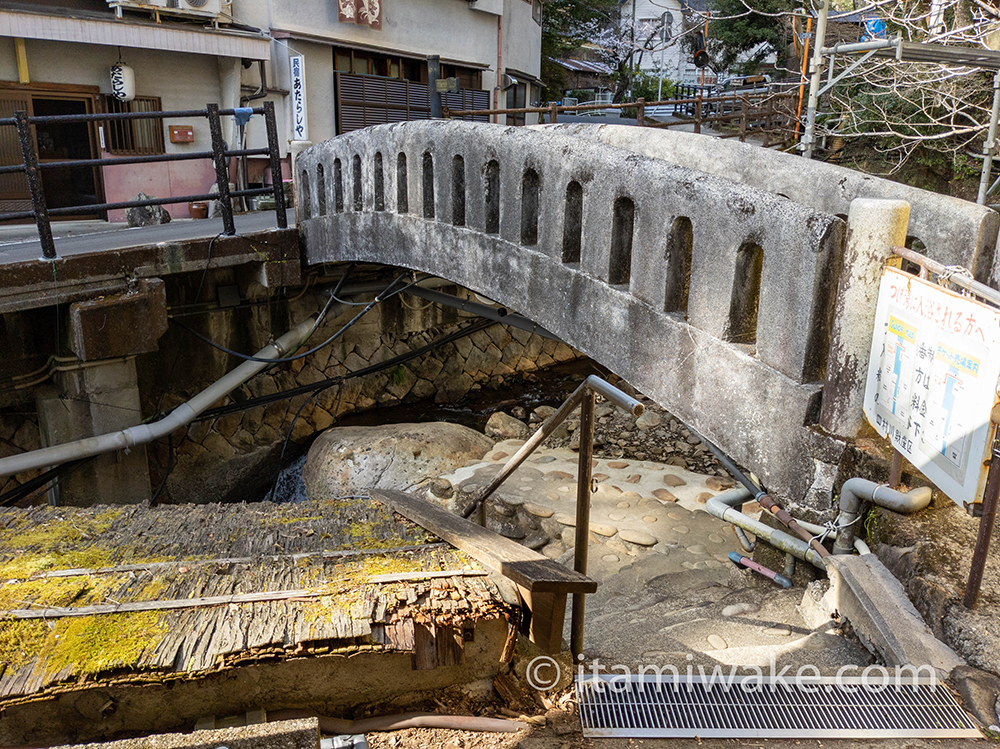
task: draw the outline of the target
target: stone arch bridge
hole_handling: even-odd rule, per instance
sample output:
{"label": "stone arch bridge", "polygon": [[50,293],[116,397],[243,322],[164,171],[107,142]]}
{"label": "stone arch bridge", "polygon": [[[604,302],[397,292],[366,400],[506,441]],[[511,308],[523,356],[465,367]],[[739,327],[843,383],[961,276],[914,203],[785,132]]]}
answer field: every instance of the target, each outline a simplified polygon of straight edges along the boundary
{"label": "stone arch bridge", "polygon": [[308,263],[355,261],[385,264],[429,273],[464,286],[530,318],[624,378],[712,440],[763,479],[770,490],[792,502],[822,507],[829,499],[845,444],[861,429],[860,405],[879,271],[893,244],[919,241],[936,260],[971,268],[982,281],[998,279],[994,254],[999,216],[989,209],[832,166],[752,146],[678,132],[602,125],[515,128],[475,123],[432,121],[370,127],[314,146],[297,157],[298,219]]}

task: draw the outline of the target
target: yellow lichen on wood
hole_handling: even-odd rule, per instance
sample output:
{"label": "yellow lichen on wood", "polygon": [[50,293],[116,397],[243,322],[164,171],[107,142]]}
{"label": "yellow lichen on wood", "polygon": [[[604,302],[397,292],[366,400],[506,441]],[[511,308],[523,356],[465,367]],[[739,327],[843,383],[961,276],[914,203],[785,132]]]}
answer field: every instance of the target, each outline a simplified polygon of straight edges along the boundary
{"label": "yellow lichen on wood", "polygon": [[6,533],[0,533],[0,545],[8,550],[21,549],[36,550],[40,552],[66,552],[76,543],[95,539],[102,533],[107,530],[123,510],[119,508],[110,508],[93,515],[82,513],[74,513],[71,519],[54,519],[29,528]]}
{"label": "yellow lichen on wood", "polygon": [[91,675],[123,668],[134,668],[146,649],[159,643],[167,629],[160,612],[150,611],[67,618],[59,621],[54,627],[41,652],[43,661],[40,665],[49,673],[56,673],[70,666],[75,674]]}
{"label": "yellow lichen on wood", "polygon": [[85,605],[94,602],[103,602],[104,596],[112,586],[112,580],[97,580],[90,577],[73,577],[71,578],[42,578],[23,581],[8,582],[0,587],[0,611],[45,607],[67,607],[74,603]]}
{"label": "yellow lichen on wood", "polygon": [[61,551],[55,550],[50,552],[34,554],[25,554],[0,562],[0,582],[14,579],[25,580],[41,572],[63,569],[97,569],[111,564],[111,551],[98,547],[92,547],[82,550]]}
{"label": "yellow lichen on wood", "polygon": [[7,668],[16,671],[33,662],[43,647],[50,634],[50,625],[41,620],[0,621],[0,663],[5,664]]}

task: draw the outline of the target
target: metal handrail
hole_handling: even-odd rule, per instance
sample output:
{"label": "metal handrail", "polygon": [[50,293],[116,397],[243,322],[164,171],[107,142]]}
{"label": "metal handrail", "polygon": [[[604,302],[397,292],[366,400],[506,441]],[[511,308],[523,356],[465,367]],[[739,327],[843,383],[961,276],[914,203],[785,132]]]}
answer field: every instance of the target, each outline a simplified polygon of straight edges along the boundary
{"label": "metal handrail", "polygon": [[[204,110],[180,110],[170,111],[29,116],[26,111],[16,111],[13,118],[0,118],[0,125],[17,127],[23,163],[0,167],[0,174],[23,172],[26,176],[32,204],[32,211],[0,213],[0,220],[35,219],[43,254],[42,261],[58,260],[49,217],[78,213],[80,209],[109,210],[205,200],[218,200],[222,207],[224,234],[230,236],[236,234],[232,202],[233,198],[273,193],[276,205],[276,223],[279,228],[288,228],[273,101],[268,101],[258,108],[247,108],[251,114],[262,114],[265,120],[268,144],[267,148],[247,149],[229,149],[222,136],[221,116],[232,116],[247,110],[222,109],[216,104],[208,104]],[[73,122],[98,122],[182,118],[203,117],[208,118],[213,150],[193,153],[140,155],[135,156],[40,163],[31,129],[31,125]],[[108,166],[194,160],[211,159],[214,163],[218,194],[206,194],[48,208],[41,177],[42,170],[62,168],[93,168]],[[235,191],[229,189],[229,157],[269,155],[272,186]]]}
{"label": "metal handrail", "polygon": [[[555,430],[579,405],[581,409],[579,460],[578,465],[576,519],[574,557],[574,571],[586,575],[589,543],[590,508],[595,396],[599,394],[637,417],[645,411],[644,405],[596,375],[590,375],[536,431],[504,465],[493,480],[462,511],[462,516],[467,518],[479,509],[479,525],[486,526],[486,501],[496,490]],[[585,606],[585,594],[573,593],[571,632],[571,650],[575,657],[582,653]]]}

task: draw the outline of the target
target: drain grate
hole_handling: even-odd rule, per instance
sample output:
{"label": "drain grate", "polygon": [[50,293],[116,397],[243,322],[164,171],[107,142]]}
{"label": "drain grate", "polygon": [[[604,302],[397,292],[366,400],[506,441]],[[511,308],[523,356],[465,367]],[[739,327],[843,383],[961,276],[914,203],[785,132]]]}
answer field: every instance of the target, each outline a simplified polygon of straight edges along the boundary
{"label": "drain grate", "polygon": [[733,738],[981,738],[981,734],[944,685],[928,679],[892,680],[883,684],[859,677],[824,677],[798,681],[750,677],[714,679],[710,676],[643,675],[603,676],[578,680],[576,686],[584,737],[668,738],[673,737]]}

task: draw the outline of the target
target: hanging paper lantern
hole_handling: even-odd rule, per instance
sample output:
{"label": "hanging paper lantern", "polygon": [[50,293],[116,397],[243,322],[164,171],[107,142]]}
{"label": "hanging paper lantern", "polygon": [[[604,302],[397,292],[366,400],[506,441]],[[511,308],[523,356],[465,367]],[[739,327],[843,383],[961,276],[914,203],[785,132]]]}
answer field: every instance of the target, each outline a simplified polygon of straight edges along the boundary
{"label": "hanging paper lantern", "polygon": [[117,99],[124,102],[132,101],[135,97],[135,78],[133,68],[120,61],[111,66],[111,81],[112,95]]}

